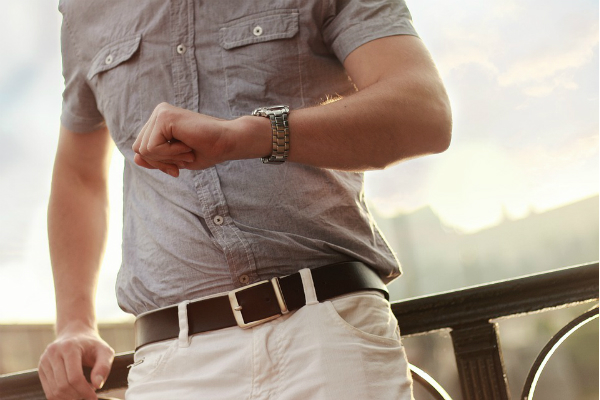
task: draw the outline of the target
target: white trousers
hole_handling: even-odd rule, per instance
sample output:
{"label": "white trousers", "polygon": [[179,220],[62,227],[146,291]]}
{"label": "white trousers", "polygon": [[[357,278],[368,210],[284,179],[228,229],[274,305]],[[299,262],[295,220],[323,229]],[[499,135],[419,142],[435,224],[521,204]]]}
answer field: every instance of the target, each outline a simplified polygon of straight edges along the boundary
{"label": "white trousers", "polygon": [[254,399],[293,400],[337,400],[341,399],[412,400],[412,383],[396,320],[383,296],[375,292],[359,292],[318,303],[309,269],[301,271],[307,303],[304,307],[279,318],[247,330],[234,327],[187,336],[186,301],[180,305],[180,338],[147,345],[135,353],[135,361],[130,370],[126,399],[190,399],[231,400]]}

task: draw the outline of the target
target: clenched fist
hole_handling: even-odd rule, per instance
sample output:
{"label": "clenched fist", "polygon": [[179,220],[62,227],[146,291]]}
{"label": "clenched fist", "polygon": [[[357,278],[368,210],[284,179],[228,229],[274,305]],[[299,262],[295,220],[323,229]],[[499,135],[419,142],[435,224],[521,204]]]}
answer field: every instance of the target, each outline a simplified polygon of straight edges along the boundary
{"label": "clenched fist", "polygon": [[259,117],[243,117],[233,120],[224,120],[176,107],[166,103],[162,103],[157,106],[140,132],[132,147],[136,154],[134,160],[139,165],[146,168],[157,169],[174,177],[179,176],[179,169],[189,169],[196,170],[208,168],[228,160],[260,157],[269,154],[271,145],[270,134],[270,124],[267,119]]}

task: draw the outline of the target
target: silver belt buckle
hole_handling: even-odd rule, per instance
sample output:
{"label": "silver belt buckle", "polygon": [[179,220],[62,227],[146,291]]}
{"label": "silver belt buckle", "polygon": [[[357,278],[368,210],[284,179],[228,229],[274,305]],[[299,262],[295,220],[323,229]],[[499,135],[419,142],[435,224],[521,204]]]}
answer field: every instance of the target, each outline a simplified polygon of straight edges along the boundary
{"label": "silver belt buckle", "polygon": [[268,282],[267,280],[261,281],[251,285],[238,289],[233,290],[228,293],[230,303],[234,317],[239,327],[243,329],[247,329],[261,324],[277,318],[290,312],[289,311],[285,303],[279,282],[279,278],[275,277],[270,280],[274,290],[281,312],[281,313],[260,320],[252,321],[247,323],[245,322],[241,312],[242,308],[239,304],[237,298],[236,293],[250,288],[256,286],[264,284]]}

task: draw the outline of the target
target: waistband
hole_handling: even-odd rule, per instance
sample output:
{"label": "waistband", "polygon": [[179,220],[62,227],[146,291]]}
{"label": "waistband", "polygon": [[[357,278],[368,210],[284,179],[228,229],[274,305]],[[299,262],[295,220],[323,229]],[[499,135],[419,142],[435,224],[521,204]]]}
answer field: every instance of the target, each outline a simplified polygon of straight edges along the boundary
{"label": "waistband", "polygon": [[[246,329],[274,319],[300,308],[306,304],[304,288],[301,273],[297,273],[259,282],[234,290],[222,295],[189,302],[186,304],[188,335],[236,326]],[[364,290],[374,290],[380,292],[389,300],[389,294],[385,285],[376,272],[360,261],[350,261],[323,266],[310,270],[317,300],[321,302],[341,295]],[[179,306],[173,305],[140,315],[135,322],[136,350],[148,344],[180,337]]]}

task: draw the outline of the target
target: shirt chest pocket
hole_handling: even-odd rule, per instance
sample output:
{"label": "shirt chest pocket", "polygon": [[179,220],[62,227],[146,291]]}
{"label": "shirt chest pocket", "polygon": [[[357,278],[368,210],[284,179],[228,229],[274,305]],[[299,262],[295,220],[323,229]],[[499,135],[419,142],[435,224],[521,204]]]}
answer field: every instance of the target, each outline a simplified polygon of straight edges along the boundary
{"label": "shirt chest pocket", "polygon": [[299,27],[299,11],[294,9],[274,10],[248,16],[223,25],[220,29],[220,40],[222,59],[226,82],[226,94],[232,116],[249,115],[255,107],[282,104],[290,105],[292,109],[304,106],[304,100],[302,94],[302,78],[300,58]]}
{"label": "shirt chest pocket", "polygon": [[87,75],[88,80],[94,89],[99,110],[103,115],[117,146],[121,147],[131,138],[135,136],[141,125],[140,102],[140,94],[136,82],[138,74],[138,63],[141,35],[132,35],[113,41],[99,50],[93,59]]}

